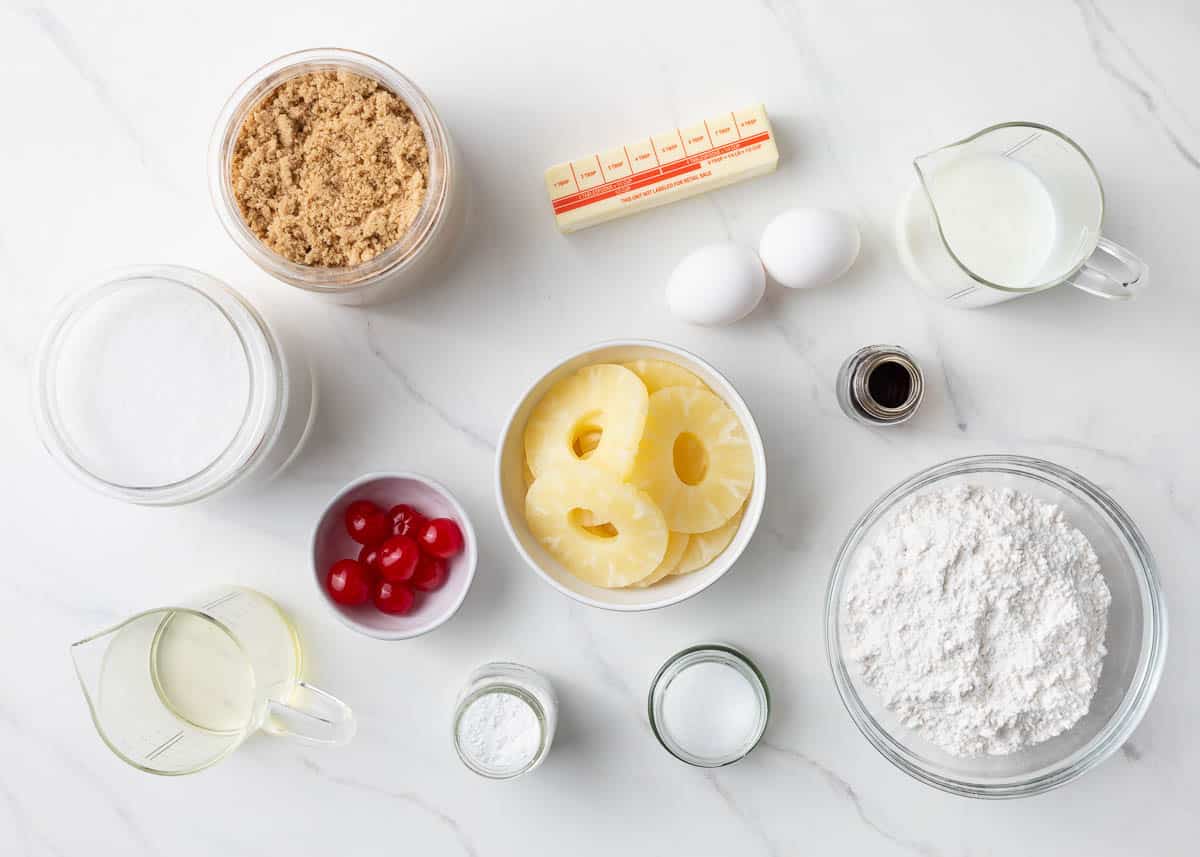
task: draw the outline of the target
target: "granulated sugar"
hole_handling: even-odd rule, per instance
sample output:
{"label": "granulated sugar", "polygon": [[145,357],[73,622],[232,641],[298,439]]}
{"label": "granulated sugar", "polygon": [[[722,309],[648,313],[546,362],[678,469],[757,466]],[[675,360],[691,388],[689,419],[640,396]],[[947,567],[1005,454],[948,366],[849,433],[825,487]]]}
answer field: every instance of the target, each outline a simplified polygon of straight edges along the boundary
{"label": "granulated sugar", "polygon": [[193,477],[219,457],[236,436],[247,412],[252,386],[245,348],[238,334],[217,305],[196,290],[167,279],[147,276],[135,278],[95,299],[78,315],[63,341],[56,369],[56,393],[61,415],[61,428],[77,460],[92,473],[115,484],[143,487],[168,485]]}
{"label": "granulated sugar", "polygon": [[849,659],[859,666],[864,680],[905,725],[953,756],[1010,754],[1063,733],[1087,713],[1100,677],[1110,596],[1096,554],[1086,537],[1066,520],[1060,508],[1015,490],[964,486],[918,495],[893,513],[847,584],[846,597]]}

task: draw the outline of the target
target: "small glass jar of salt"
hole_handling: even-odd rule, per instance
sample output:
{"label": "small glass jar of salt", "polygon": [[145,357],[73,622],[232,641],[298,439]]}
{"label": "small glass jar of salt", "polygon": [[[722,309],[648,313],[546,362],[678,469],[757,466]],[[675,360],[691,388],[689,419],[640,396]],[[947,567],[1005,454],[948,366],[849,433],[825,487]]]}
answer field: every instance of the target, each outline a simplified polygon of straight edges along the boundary
{"label": "small glass jar of salt", "polygon": [[532,669],[515,663],[493,662],[481,666],[472,673],[458,698],[453,723],[454,746],[462,762],[478,775],[493,779],[510,779],[532,771],[542,763],[552,744],[557,722],[557,701],[552,687],[547,679]]}
{"label": "small glass jar of salt", "polygon": [[654,734],[665,749],[680,760],[697,767],[719,767],[741,760],[757,745],[765,730],[770,712],[769,695],[765,679],[753,662],[742,652],[726,645],[709,644],[689,647],[673,656],[661,667],[651,684],[648,702],[649,719]]}

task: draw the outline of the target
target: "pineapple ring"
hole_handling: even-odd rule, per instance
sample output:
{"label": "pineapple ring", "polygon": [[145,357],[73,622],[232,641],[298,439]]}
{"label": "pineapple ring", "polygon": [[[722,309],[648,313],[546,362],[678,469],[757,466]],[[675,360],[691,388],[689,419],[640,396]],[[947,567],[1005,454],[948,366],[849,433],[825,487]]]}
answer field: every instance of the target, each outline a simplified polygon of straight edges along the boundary
{"label": "pineapple ring", "polygon": [[[576,442],[576,448],[583,459],[587,459],[598,445],[601,433],[597,431],[581,435]],[[526,492],[536,479],[529,467],[528,462],[523,461],[523,478]],[[595,526],[595,521],[584,521],[584,526]]]}
{"label": "pineapple ring", "polygon": [[645,588],[654,584],[675,572],[675,570],[684,556],[691,537],[683,533],[670,532],[667,549],[663,559],[655,570],[645,578],[631,585],[636,588]]}
{"label": "pineapple ring", "polygon": [[706,390],[676,385],[651,394],[645,430],[629,481],[648,493],[661,510],[671,531],[686,533],[704,533],[722,526],[734,516],[744,503],[753,485],[754,462],[747,436],[735,414],[718,396]]}
{"label": "pineapple ring", "polygon": [[728,547],[739,527],[744,514],[744,505],[729,521],[712,531],[690,535],[685,552],[676,567],[671,571],[671,575],[682,575],[691,573],[707,566]]}
{"label": "pineapple ring", "polygon": [[583,459],[621,479],[628,478],[644,428],[648,404],[648,394],[644,383],[631,371],[615,364],[596,364],[582,369],[552,387],[538,403],[531,414],[525,428],[524,445],[527,464],[536,477],[559,465],[575,463]]}
{"label": "pineapple ring", "polygon": [[[596,431],[586,433],[578,438],[575,445],[576,450],[585,461],[599,444],[601,432]],[[523,477],[526,492],[536,479],[526,460],[523,464]],[[581,521],[584,526],[596,526],[597,522],[593,519]]]}
{"label": "pineapple ring", "polygon": [[585,460],[591,456],[599,445],[602,434],[602,430],[597,429],[586,431],[578,436],[575,440],[572,447],[578,457]]}
{"label": "pineapple ring", "polygon": [[620,364],[637,374],[646,386],[650,394],[667,387],[676,386],[687,386],[705,390],[709,389],[700,378],[688,370],[674,363],[662,360],[650,360],[644,359]]}
{"label": "pineapple ring", "polygon": [[[660,510],[647,494],[589,463],[553,468],[538,477],[526,495],[525,511],[527,524],[534,537],[567,571],[586,583],[607,588],[622,587],[646,578],[661,565],[667,552],[670,535]],[[584,523],[583,510],[589,511],[593,519],[605,522],[616,533],[610,536],[595,532],[601,528]]]}

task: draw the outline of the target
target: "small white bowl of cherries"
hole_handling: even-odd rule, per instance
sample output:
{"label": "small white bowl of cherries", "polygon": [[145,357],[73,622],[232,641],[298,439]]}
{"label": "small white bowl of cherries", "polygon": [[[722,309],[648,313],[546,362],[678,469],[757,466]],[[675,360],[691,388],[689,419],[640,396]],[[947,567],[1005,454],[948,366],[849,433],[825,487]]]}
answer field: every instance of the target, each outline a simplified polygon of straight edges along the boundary
{"label": "small white bowl of cherries", "polygon": [[426,633],[448,620],[462,603],[473,579],[477,558],[475,533],[463,508],[444,486],[425,476],[411,473],[368,474],[351,482],[330,501],[317,524],[312,541],[312,558],[316,584],[324,599],[343,623],[361,633],[383,639],[405,639]]}

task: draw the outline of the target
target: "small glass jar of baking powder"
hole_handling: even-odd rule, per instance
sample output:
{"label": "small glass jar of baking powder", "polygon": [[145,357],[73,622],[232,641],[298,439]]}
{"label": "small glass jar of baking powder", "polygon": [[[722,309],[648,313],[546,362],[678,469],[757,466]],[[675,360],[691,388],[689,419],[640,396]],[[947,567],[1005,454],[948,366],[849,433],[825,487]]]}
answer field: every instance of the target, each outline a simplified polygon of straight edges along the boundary
{"label": "small glass jar of baking powder", "polygon": [[757,746],[766,728],[770,712],[770,697],[765,679],[755,664],[741,651],[727,645],[705,644],[687,648],[672,656],[660,669],[652,681],[648,697],[648,715],[652,731],[664,749],[683,762],[698,767],[719,767],[739,761]]}
{"label": "small glass jar of baking powder", "polygon": [[548,680],[532,669],[515,663],[493,662],[481,666],[472,673],[458,698],[454,715],[452,735],[456,752],[464,764],[477,774],[490,779],[512,779],[538,768],[549,752],[557,725],[557,698]]}
{"label": "small glass jar of baking powder", "polygon": [[[459,156],[447,130],[429,100],[418,87],[392,67],[368,54],[331,47],[299,51],[277,58],[255,71],[238,87],[223,108],[215,126],[209,150],[209,184],[213,203],[226,231],[253,262],[280,281],[340,304],[366,304],[391,299],[408,289],[427,283],[447,260],[466,222],[466,189]],[[284,82],[304,74],[330,70],[345,70],[376,80],[407,104],[421,127],[428,151],[429,169],[426,194],[416,219],[401,239],[364,263],[343,267],[320,267],[296,263],[270,249],[250,230],[237,207],[231,177],[232,158],[244,120],[261,99]]]}
{"label": "small glass jar of baking powder", "polygon": [[145,266],[118,271],[67,300],[50,324],[35,362],[35,412],[44,446],[72,475],[107,496],[138,504],[177,505],[195,501],[244,482],[274,475],[291,460],[304,442],[316,410],[315,379],[300,344],[224,283],[198,271],[173,266]]}

